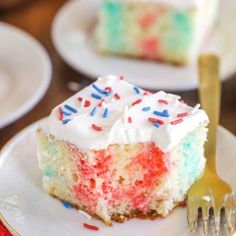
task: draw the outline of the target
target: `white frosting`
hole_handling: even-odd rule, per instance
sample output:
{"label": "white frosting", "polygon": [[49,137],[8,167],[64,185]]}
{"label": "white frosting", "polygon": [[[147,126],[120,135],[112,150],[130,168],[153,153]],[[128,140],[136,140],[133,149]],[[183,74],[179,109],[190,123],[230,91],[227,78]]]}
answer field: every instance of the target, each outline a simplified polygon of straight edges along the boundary
{"label": "white frosting", "polygon": [[195,6],[199,7],[204,5],[204,3],[208,0],[115,0],[113,1],[128,2],[135,2],[152,3],[159,3],[172,6],[179,7],[188,7]]}
{"label": "white frosting", "polygon": [[[48,134],[52,134],[57,138],[71,143],[76,145],[83,151],[87,151],[90,149],[101,149],[105,148],[110,144],[133,144],[139,142],[153,142],[164,151],[166,151],[177,145],[182,138],[188,133],[200,126],[208,123],[208,118],[205,112],[199,109],[193,108],[179,101],[180,97],[172,94],[168,94],[162,91],[154,94],[144,95],[145,91],[138,88],[139,94],[135,91],[134,86],[114,76],[100,78],[93,84],[102,89],[108,87],[112,87],[112,92],[109,96],[103,95],[95,90],[92,84],[79,92],[55,108],[50,115],[48,122],[47,127],[42,127]],[[73,115],[64,115],[63,119],[71,119],[71,121],[65,124],[58,118],[59,111],[59,107]],[[160,119],[165,122],[159,128],[155,127],[148,119],[150,117]],[[153,111],[162,111],[166,109],[169,113],[169,117],[164,117],[153,114]],[[188,112],[188,116],[182,117],[183,121],[174,125],[170,122],[180,119],[177,115]],[[101,107],[97,104],[101,102],[90,95],[94,93],[101,96],[105,101]],[[79,111],[75,114],[65,108],[65,103]],[[97,131],[92,128],[92,123],[102,128],[102,131]],[[88,107],[84,107],[84,100],[89,100],[92,104]],[[143,99],[141,103],[132,106],[131,104],[139,99]],[[91,112],[96,105],[97,113],[91,117]],[[108,109],[108,116],[104,119],[103,115],[106,108]],[[150,107],[150,111],[143,111],[143,107]],[[168,102],[167,105],[160,102],[160,99]],[[79,102],[77,97],[82,97],[83,101]],[[120,99],[115,98],[116,92],[120,97]],[[132,120],[132,124],[128,122],[130,116]]]}

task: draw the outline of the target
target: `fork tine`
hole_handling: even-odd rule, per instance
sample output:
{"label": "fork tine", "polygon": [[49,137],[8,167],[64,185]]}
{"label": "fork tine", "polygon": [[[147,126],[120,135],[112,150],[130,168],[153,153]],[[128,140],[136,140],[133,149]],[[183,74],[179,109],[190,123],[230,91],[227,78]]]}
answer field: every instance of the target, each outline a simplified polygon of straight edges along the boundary
{"label": "fork tine", "polygon": [[204,235],[208,234],[208,230],[210,222],[210,211],[211,207],[215,205],[215,200],[213,196],[212,191],[208,190],[208,193],[203,196],[201,200],[202,219],[203,225]]}
{"label": "fork tine", "polygon": [[202,207],[202,218],[203,226],[204,234],[206,235],[208,234],[209,218],[209,207]]}
{"label": "fork tine", "polygon": [[215,233],[217,235],[219,235],[220,229],[220,220],[221,208],[215,207],[214,210],[214,219]]}
{"label": "fork tine", "polygon": [[233,233],[235,229],[236,217],[236,197],[234,193],[229,193],[231,194],[227,194],[224,196],[224,200],[225,216],[229,232],[232,234]]}
{"label": "fork tine", "polygon": [[192,232],[194,232],[196,228],[197,224],[198,216],[198,205],[197,207],[196,202],[194,198],[190,200],[187,203],[187,218],[191,233]]}

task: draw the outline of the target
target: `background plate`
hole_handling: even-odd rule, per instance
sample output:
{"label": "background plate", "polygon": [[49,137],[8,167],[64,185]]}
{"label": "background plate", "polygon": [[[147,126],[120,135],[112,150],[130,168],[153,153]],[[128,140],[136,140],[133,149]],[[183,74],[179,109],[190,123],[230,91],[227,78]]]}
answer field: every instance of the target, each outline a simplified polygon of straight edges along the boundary
{"label": "background plate", "polygon": [[[198,87],[198,79],[197,63],[184,67],[177,67],[160,63],[119,57],[107,56],[103,56],[96,53],[94,39],[94,28],[96,21],[100,0],[73,0],[65,4],[58,13],[55,18],[52,29],[52,36],[54,44],[62,58],[77,71],[81,72],[94,79],[99,76],[109,74],[124,75],[128,81],[143,87],[151,89],[176,90],[190,90]],[[222,0],[222,4],[220,11],[219,21],[217,27],[212,36],[208,41],[203,49],[204,52],[211,52],[220,56],[222,60],[221,76],[222,80],[229,78],[236,70],[236,45],[235,41],[236,35],[236,28],[234,23],[235,19],[236,5],[236,0]]]}
{"label": "background plate", "polygon": [[0,22],[0,108],[0,129],[18,119],[34,107],[36,104],[43,96],[47,90],[51,79],[51,63],[48,54],[38,41],[23,31],[13,26]]}

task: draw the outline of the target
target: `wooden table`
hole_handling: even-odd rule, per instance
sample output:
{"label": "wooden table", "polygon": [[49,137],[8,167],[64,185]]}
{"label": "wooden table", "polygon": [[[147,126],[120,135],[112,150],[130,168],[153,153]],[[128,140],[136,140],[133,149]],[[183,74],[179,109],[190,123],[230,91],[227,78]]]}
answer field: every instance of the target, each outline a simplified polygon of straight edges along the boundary
{"label": "wooden table", "polygon": [[[52,61],[53,67],[53,71],[52,82],[47,93],[34,109],[16,122],[1,130],[0,131],[0,148],[11,138],[26,126],[39,119],[48,115],[53,107],[65,99],[73,94],[73,92],[69,90],[67,84],[71,81],[75,81],[80,83],[84,86],[91,82],[91,80],[85,76],[76,72],[63,62],[53,46],[50,34],[51,26],[53,18],[58,9],[67,1],[63,0],[35,0],[30,3],[8,12],[0,12],[0,20],[16,26],[28,32],[40,41],[45,47],[47,49]],[[220,124],[229,130],[236,136],[236,74],[231,78],[222,84],[222,103]],[[183,92],[175,92],[178,94],[188,103],[194,106],[198,101],[197,90],[193,91]]]}

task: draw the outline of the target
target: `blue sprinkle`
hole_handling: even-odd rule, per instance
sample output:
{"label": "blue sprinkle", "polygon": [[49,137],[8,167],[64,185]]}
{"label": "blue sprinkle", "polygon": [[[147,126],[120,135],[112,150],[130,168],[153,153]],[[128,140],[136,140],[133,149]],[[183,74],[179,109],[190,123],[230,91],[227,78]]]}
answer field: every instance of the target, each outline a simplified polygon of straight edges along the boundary
{"label": "blue sprinkle", "polygon": [[137,87],[133,87],[133,88],[136,93],[136,94],[140,94],[140,89]]}
{"label": "blue sprinkle", "polygon": [[79,112],[74,108],[71,106],[67,104],[65,104],[64,107],[68,110],[74,113],[75,113]]}
{"label": "blue sprinkle", "polygon": [[155,111],[154,110],[153,114],[164,117],[169,117],[169,113],[168,110],[163,110],[163,112]]}
{"label": "blue sprinkle", "polygon": [[63,110],[64,109],[61,109],[62,113],[67,116],[70,116],[72,114],[68,112]]}
{"label": "blue sprinkle", "polygon": [[66,208],[71,209],[74,207],[69,203],[64,201],[63,204]]}
{"label": "blue sprinkle", "polygon": [[94,107],[90,114],[92,116],[94,116],[97,112],[97,107]]}
{"label": "blue sprinkle", "polygon": [[72,120],[70,119],[66,119],[61,122],[64,124],[66,124]]}
{"label": "blue sprinkle", "polygon": [[109,114],[108,108],[105,108],[103,115],[103,118],[107,118]]}
{"label": "blue sprinkle", "polygon": [[150,111],[151,109],[151,107],[145,107],[141,110],[146,111]]}
{"label": "blue sprinkle", "polygon": [[161,127],[159,126],[161,125],[157,122],[153,122],[153,126],[157,128]]}
{"label": "blue sprinkle", "polygon": [[164,109],[166,110],[163,110],[163,114],[168,115],[169,117],[169,113],[168,110]]}
{"label": "blue sprinkle", "polygon": [[103,95],[104,95],[108,96],[112,94],[112,92],[111,91],[107,91],[100,88],[94,84],[92,84],[92,86],[95,90]]}
{"label": "blue sprinkle", "polygon": [[96,99],[101,100],[102,98],[100,95],[92,93],[91,96]]}

